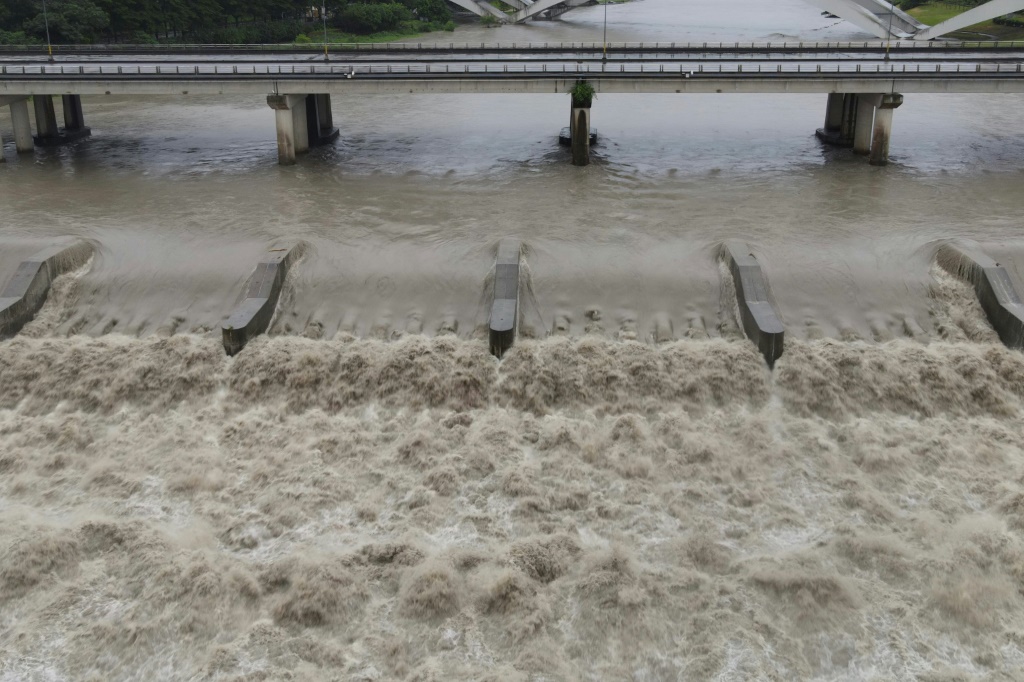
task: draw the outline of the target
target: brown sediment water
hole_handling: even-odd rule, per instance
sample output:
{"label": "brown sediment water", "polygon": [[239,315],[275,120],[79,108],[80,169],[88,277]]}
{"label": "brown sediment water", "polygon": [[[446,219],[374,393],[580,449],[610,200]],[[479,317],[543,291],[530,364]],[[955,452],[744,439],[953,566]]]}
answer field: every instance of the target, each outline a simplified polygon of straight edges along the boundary
{"label": "brown sediment water", "polygon": [[[0,596],[4,679],[417,679],[638,679],[1015,679],[1024,661],[1024,539],[1024,452],[1024,357],[987,339],[964,339],[985,323],[965,284],[937,275],[933,306],[944,335],[928,344],[904,339],[888,342],[792,341],[772,374],[746,340],[685,340],[656,345],[591,336],[520,341],[499,364],[482,341],[412,334],[397,341],[263,337],[234,359],[224,356],[216,335],[19,337],[0,345],[0,472]],[[55,307],[73,275],[58,281]]]}
{"label": "brown sediment water", "polygon": [[[896,113],[890,166],[881,170],[814,140],[826,104],[820,96],[603,96],[594,101],[595,164],[576,170],[556,142],[569,102],[563,96],[363,97],[332,103],[343,137],[290,168],[277,167],[272,113],[261,98],[85,98],[91,140],[15,158],[7,111],[0,112],[8,162],[0,167],[0,278],[55,239],[88,238],[97,248],[88,266],[57,279],[44,310],[16,338],[0,342],[0,682],[37,680],[1020,680],[1024,655],[1024,355],[1001,346],[969,287],[932,264],[937,245],[951,237],[974,239],[1020,277],[1020,179],[1024,155],[1019,96],[911,95]],[[609,7],[611,40],[865,40],[864,36],[797,0],[772,3],[648,0]],[[723,239],[747,241],[766,272],[787,328],[786,349],[772,373],[738,329],[730,280],[715,258]],[[217,331],[267,248],[299,239],[310,247],[290,279],[270,333],[228,359]],[[480,328],[496,244],[511,235],[525,244],[522,337],[500,363],[490,356]],[[599,40],[603,8],[594,6],[549,22],[430,36],[444,42]]]}

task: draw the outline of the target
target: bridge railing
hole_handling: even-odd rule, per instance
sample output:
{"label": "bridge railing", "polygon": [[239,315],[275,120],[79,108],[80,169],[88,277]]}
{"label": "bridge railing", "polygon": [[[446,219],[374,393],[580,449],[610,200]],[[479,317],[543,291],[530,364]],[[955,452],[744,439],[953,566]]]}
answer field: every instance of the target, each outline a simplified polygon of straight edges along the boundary
{"label": "bridge railing", "polygon": [[980,74],[1000,74],[1009,77],[1024,75],[1021,63],[882,63],[870,64],[856,63],[798,64],[772,62],[707,64],[699,61],[691,64],[673,62],[666,64],[634,63],[602,64],[573,63],[505,64],[500,63],[426,64],[250,64],[225,65],[217,64],[57,65],[0,65],[0,75],[10,78],[50,80],[64,78],[94,79],[98,77],[178,80],[184,78],[251,78],[276,79],[310,77],[319,78],[392,77],[400,76],[430,78],[478,76],[491,77],[526,75],[533,77],[548,75],[553,77],[642,75],[691,78],[712,75],[773,77],[801,75],[822,77],[831,74],[857,74],[886,77],[916,75],[968,76]]}
{"label": "bridge railing", "polygon": [[[926,51],[936,50],[1024,48],[1024,41],[904,41],[843,41],[823,42],[801,41],[766,42],[629,42],[607,43],[607,49],[615,51],[662,51],[721,51],[740,50],[744,51],[809,50],[817,51],[838,50],[875,50],[884,49]],[[291,52],[321,54],[325,46],[321,43],[293,44],[286,43],[238,45],[221,44],[165,45],[54,45],[53,49],[56,55],[97,54],[165,54]],[[327,43],[328,51],[438,51],[601,51],[606,46],[601,42],[517,43],[449,43],[398,42],[394,43]],[[1,45],[0,54],[47,54],[47,47],[41,45]]]}

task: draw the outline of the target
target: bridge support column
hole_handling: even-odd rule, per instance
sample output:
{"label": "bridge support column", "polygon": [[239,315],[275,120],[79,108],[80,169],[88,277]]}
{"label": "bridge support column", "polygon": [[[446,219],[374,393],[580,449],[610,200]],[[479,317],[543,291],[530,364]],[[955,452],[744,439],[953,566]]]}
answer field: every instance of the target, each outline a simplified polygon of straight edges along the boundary
{"label": "bridge support column", "polygon": [[36,129],[35,144],[42,146],[54,145],[59,138],[59,131],[57,125],[52,95],[35,95],[33,99],[36,121]]}
{"label": "bridge support column", "polygon": [[893,111],[903,103],[903,95],[894,93],[881,96],[881,100],[875,113],[869,161],[870,165],[888,165],[889,143],[892,129]]}
{"label": "bridge support column", "polygon": [[295,163],[297,155],[309,150],[309,131],[308,127],[305,95],[269,95],[267,100],[270,107],[275,110],[276,118],[279,163],[283,165],[291,165]]}
{"label": "bridge support column", "polygon": [[81,96],[77,95],[63,95],[62,100],[65,126],[64,133],[67,136],[84,136],[89,134],[89,128],[85,127],[84,115],[82,107]]}
{"label": "bridge support column", "polygon": [[306,97],[306,107],[308,138],[310,147],[327,144],[335,140],[339,135],[338,129],[334,127],[330,96],[329,94],[311,94]]}
{"label": "bridge support column", "polygon": [[857,95],[857,108],[853,146],[854,153],[866,155],[870,152],[873,123],[874,122],[875,104],[869,96]]}
{"label": "bridge support column", "polygon": [[37,134],[34,141],[37,146],[55,146],[67,143],[91,135],[90,129],[84,125],[84,118],[80,95],[68,95],[62,96],[62,102],[65,126],[61,129],[57,127],[56,115],[52,95],[35,95],[33,99],[36,117]]}
{"label": "bridge support column", "polygon": [[831,93],[828,95],[824,131],[829,132],[837,131],[841,128],[844,108],[844,95],[841,93]]}
{"label": "bridge support column", "polygon": [[571,138],[572,164],[578,166],[585,166],[590,164],[590,121],[591,111],[590,107],[579,107],[573,106],[571,117]]}
{"label": "bridge support column", "polygon": [[817,137],[826,144],[845,147],[851,146],[853,141],[855,122],[857,110],[856,103],[856,94],[829,93],[827,102],[825,127],[816,130]]}
{"label": "bridge support column", "polygon": [[10,104],[10,108],[16,147],[18,153],[28,153],[34,151],[34,143],[29,112],[27,98]]}

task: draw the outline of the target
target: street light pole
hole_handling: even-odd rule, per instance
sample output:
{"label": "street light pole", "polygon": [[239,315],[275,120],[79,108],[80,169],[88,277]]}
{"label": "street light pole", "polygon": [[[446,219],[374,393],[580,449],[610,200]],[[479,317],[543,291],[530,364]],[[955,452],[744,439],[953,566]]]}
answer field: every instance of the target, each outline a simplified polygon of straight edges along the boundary
{"label": "street light pole", "polygon": [[46,29],[47,44],[48,46],[49,61],[54,61],[53,54],[52,45],[51,41],[49,28],[48,23],[48,16],[46,6],[46,0],[43,0],[42,4],[44,13],[44,21]]}
{"label": "street light pole", "polygon": [[603,56],[603,60],[607,60],[607,27],[608,5],[608,0],[605,0],[604,5],[604,21]]}
{"label": "street light pole", "polygon": [[324,35],[324,53],[325,61],[329,61],[327,42],[328,43],[327,31],[326,18],[326,6],[324,2],[321,8],[321,13],[323,25]]}
{"label": "street light pole", "polygon": [[[891,4],[890,9],[890,14],[889,27],[887,37],[885,61],[889,61],[889,52],[891,40],[892,32],[891,30],[895,11],[895,6]],[[893,2],[896,0],[890,0]]]}

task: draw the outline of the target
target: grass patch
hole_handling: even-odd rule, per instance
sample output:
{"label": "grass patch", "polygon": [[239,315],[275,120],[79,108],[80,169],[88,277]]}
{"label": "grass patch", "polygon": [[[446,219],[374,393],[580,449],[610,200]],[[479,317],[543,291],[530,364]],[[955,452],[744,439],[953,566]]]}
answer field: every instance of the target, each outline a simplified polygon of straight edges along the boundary
{"label": "grass patch", "polygon": [[[947,38],[967,40],[989,39],[998,40],[1024,40],[1024,28],[998,25],[990,20],[966,28],[948,35]],[[941,2],[929,2],[909,10],[907,13],[923,23],[932,26],[947,20],[960,14],[967,10],[963,8]]]}

